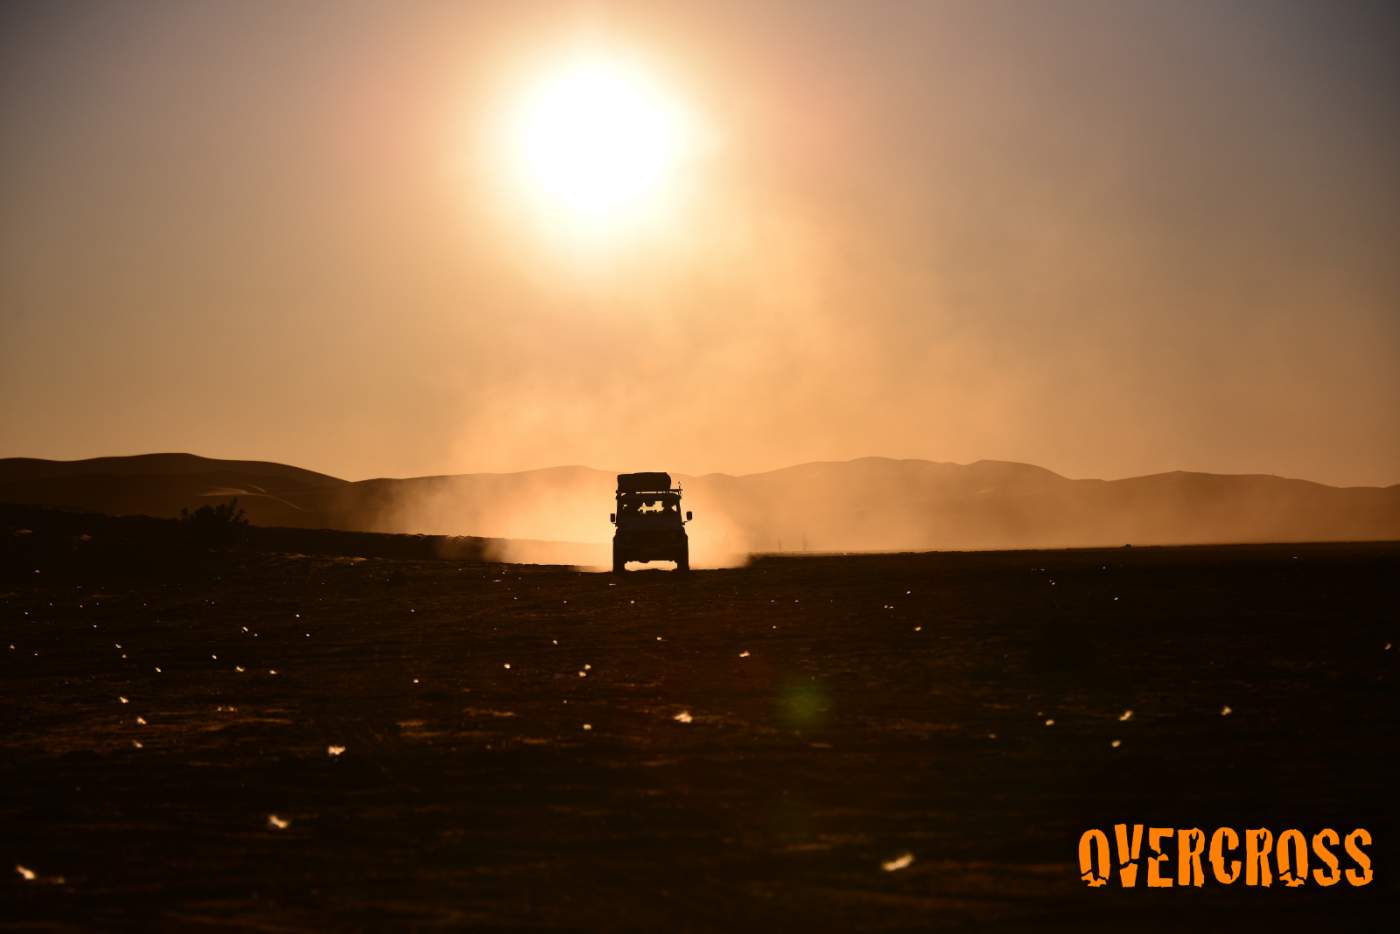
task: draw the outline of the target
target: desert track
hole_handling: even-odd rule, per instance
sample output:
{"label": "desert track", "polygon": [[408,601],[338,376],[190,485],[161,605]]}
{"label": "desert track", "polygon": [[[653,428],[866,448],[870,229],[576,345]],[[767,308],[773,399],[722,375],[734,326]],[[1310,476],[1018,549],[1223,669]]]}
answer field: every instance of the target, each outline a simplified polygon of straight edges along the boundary
{"label": "desert track", "polygon": [[[135,574],[57,563],[1,580],[0,743],[0,928],[323,931],[405,928],[709,930],[1082,929],[1172,930],[1204,922],[1260,929],[1330,930],[1339,918],[1393,910],[1397,707],[1393,644],[1400,635],[1400,545],[1275,546],[764,559],[737,570],[614,576],[540,567],[236,552]],[[1090,891],[1079,881],[1074,851],[1081,830],[1122,820],[1173,826],[1368,827],[1375,836],[1376,883],[1366,889]],[[881,865],[906,853],[914,860],[893,872]]]}

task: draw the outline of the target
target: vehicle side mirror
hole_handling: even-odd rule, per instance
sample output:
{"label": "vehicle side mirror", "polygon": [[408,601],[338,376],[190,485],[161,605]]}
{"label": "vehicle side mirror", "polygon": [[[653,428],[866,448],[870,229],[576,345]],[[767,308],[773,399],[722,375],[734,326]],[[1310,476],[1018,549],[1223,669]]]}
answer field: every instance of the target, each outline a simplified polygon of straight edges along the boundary
{"label": "vehicle side mirror", "polygon": [[609,513],[609,519],[610,523],[616,523],[616,513]]}
{"label": "vehicle side mirror", "polygon": [[693,518],[693,513],[690,511],[686,511],[685,516],[687,521],[691,521]]}

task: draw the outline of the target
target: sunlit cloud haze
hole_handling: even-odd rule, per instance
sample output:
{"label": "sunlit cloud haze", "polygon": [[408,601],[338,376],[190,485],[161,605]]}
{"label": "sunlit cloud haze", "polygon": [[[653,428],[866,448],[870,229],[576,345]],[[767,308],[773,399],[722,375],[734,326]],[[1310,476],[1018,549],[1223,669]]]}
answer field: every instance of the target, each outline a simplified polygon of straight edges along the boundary
{"label": "sunlit cloud haze", "polygon": [[[168,450],[292,463],[352,479],[559,466],[735,473],[872,454],[963,462],[986,458],[1032,462],[1070,476],[1117,477],[1174,469],[1275,473],[1341,484],[1400,483],[1400,13],[1385,3],[1103,3],[8,3],[0,21],[0,454],[63,458]],[[578,55],[623,65],[687,132],[635,222],[567,236],[516,188],[505,130],[530,90]]]}

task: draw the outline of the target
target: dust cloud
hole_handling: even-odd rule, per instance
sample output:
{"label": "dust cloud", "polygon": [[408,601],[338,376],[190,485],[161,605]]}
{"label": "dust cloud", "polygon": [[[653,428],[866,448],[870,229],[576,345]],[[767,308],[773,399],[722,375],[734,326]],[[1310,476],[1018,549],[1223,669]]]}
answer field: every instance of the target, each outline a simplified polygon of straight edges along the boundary
{"label": "dust cloud", "polygon": [[[1270,476],[1170,473],[1112,481],[1070,479],[1033,465],[988,461],[964,465],[867,457],[849,462],[817,462],[760,474],[675,476],[683,489],[683,507],[696,515],[688,529],[694,567],[733,567],[755,553],[817,553],[1038,548],[1281,541],[1378,540],[1400,538],[1400,486],[1340,488]],[[615,473],[581,467],[348,484],[333,516],[338,525],[390,532],[480,536],[505,540],[497,546],[501,560],[603,567],[608,565]]]}
{"label": "dust cloud", "polygon": [[[468,535],[494,539],[490,557],[512,563],[568,564],[599,570],[609,569],[612,529],[607,515],[614,510],[615,474],[586,468],[570,467],[506,474],[494,474],[358,483],[338,505],[341,520],[367,525],[374,531],[454,536]],[[683,508],[695,512],[695,521],[687,527],[693,568],[737,567],[743,564],[758,544],[722,510],[720,498],[704,493],[708,486],[702,482],[698,496],[684,477],[679,479],[683,487]]]}

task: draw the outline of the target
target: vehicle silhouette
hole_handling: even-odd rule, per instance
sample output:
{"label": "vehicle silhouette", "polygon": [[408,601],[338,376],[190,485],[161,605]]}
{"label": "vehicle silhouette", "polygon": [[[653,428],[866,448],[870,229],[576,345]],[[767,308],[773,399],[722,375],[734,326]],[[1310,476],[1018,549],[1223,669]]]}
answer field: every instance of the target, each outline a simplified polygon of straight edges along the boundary
{"label": "vehicle silhouette", "polygon": [[670,474],[663,472],[640,472],[617,475],[616,510],[609,518],[616,527],[613,540],[612,571],[620,574],[628,561],[647,562],[657,560],[675,561],[677,570],[689,571],[688,537],[684,527],[693,514],[681,510],[681,488],[672,488]]}

